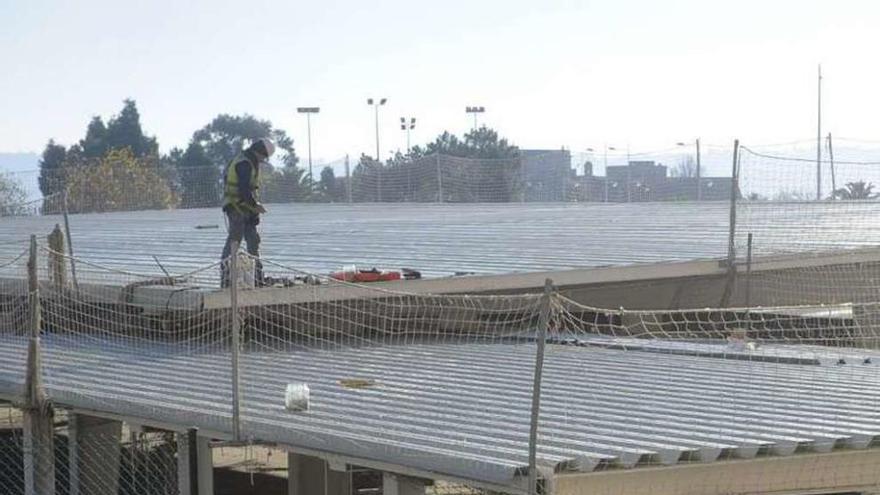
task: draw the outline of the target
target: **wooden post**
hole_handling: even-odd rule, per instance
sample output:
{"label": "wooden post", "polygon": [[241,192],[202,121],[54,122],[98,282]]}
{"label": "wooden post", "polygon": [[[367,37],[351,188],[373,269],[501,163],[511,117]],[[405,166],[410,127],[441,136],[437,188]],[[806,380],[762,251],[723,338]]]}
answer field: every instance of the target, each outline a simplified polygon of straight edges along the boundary
{"label": "wooden post", "polygon": [[64,258],[64,235],[61,230],[60,226],[56,223],[55,227],[48,237],[49,250],[48,257],[48,266],[51,277],[52,285],[57,289],[63,289],[66,285],[66,264]]}
{"label": "wooden post", "polygon": [[229,270],[230,275],[231,331],[232,378],[232,428],[234,441],[240,441],[240,385],[239,381],[240,339],[240,323],[238,311],[238,281],[239,277],[238,268],[239,242],[233,242],[231,252],[231,257],[228,261],[230,265]]}
{"label": "wooden post", "polygon": [[540,407],[541,386],[547,331],[550,322],[553,285],[551,279],[546,279],[542,301],[536,340],[537,349],[536,354],[533,385],[530,426],[528,462],[529,462],[528,485],[530,495],[537,495],[537,442]]}
{"label": "wooden post", "polygon": [[40,345],[41,313],[39,295],[39,284],[37,266],[37,247],[36,236],[32,234],[30,242],[30,255],[28,263],[29,312],[30,336],[28,348],[23,422],[24,438],[23,444],[25,491],[25,495],[53,495],[55,491],[53,412],[42,385],[41,374],[42,370]]}

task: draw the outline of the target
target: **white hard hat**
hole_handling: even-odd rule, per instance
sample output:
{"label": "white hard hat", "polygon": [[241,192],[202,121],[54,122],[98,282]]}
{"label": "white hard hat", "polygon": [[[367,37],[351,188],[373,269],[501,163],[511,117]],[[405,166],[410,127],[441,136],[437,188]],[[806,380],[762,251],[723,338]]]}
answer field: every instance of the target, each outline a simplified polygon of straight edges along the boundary
{"label": "white hard hat", "polygon": [[275,145],[270,139],[266,138],[259,138],[252,143],[250,148],[261,152],[265,150],[265,154],[267,158],[272,156],[275,151]]}

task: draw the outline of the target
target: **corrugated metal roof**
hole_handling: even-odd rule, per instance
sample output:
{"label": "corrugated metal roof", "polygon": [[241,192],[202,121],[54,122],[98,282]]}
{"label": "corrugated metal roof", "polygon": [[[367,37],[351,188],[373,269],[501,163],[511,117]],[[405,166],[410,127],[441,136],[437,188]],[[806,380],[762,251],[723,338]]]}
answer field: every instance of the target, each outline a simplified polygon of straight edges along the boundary
{"label": "corrugated metal roof", "polygon": [[[444,276],[459,272],[486,274],[553,270],[662,261],[719,258],[726,256],[729,212],[726,202],[692,203],[572,204],[560,203],[492,204],[296,204],[272,205],[261,226],[264,257],[310,272],[325,273],[349,264],[395,268],[406,267],[422,270],[427,276]],[[224,220],[219,208],[71,215],[71,229],[77,255],[98,263],[134,271],[161,273],[151,255],[175,272],[185,272],[217,260],[225,238]],[[817,204],[754,204],[739,213],[741,223],[750,217],[759,224],[740,227],[741,233],[754,232],[756,253],[805,250],[810,248],[875,246],[880,243],[880,230],[865,227],[880,211],[880,204],[869,202],[863,205]],[[32,233],[46,235],[61,218],[43,217],[0,218],[0,260],[26,248],[25,240]],[[218,225],[217,229],[195,229],[200,225]],[[771,219],[785,218],[782,224]]]}
{"label": "corrugated metal roof", "polygon": [[[826,452],[838,447],[866,448],[880,436],[880,369],[872,364],[825,366],[719,359],[712,357],[550,344],[546,355],[538,453],[540,464],[560,470],[590,471],[602,466],[618,467],[755,457],[759,455],[790,455],[799,450]],[[242,358],[243,435],[330,453],[384,462],[490,483],[510,483],[526,466],[534,343],[514,344],[420,345],[327,351],[247,352]],[[151,352],[117,345],[96,346],[49,334],[44,340],[45,382],[50,395],[57,403],[172,423],[230,432],[230,363],[228,354],[180,355],[158,347]],[[0,341],[0,382],[6,393],[21,393],[26,340],[6,335]],[[311,410],[302,414],[285,411],[283,403],[287,383],[307,382],[311,388]],[[375,386],[358,389],[345,388],[337,382],[348,377],[375,380]]]}

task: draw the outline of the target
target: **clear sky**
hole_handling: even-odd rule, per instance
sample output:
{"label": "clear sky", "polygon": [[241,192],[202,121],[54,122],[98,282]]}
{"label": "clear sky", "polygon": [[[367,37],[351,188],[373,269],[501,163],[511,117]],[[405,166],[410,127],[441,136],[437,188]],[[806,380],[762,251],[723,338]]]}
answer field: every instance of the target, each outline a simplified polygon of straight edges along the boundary
{"label": "clear sky", "polygon": [[186,144],[192,132],[220,113],[250,113],[272,121],[295,138],[300,156],[305,156],[305,119],[294,112],[297,106],[321,106],[321,113],[313,122],[314,157],[328,160],[375,150],[373,115],[365,100],[368,96],[389,98],[380,115],[383,154],[406,145],[397,123],[402,115],[418,119],[412,142],[426,141],[445,129],[461,134],[472,124],[463,107],[482,104],[488,110],[481,120],[524,148],[631,146],[634,151],[661,148],[699,136],[707,143],[727,144],[736,136],[749,143],[783,141],[815,136],[817,64],[823,63],[826,131],[852,138],[879,139],[880,92],[880,1],[794,1],[623,1],[484,0],[294,1],[94,1],[0,0],[0,99],[0,151],[40,151],[50,137],[68,145],[82,136],[90,116],[116,113],[125,97],[137,99],[146,131],[157,136],[163,150]]}

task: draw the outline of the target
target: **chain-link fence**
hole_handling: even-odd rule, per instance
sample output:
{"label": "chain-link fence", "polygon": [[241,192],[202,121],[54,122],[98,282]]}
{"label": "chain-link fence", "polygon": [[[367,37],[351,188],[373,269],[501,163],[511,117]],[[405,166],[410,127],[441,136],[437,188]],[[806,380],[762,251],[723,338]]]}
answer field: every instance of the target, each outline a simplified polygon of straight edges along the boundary
{"label": "chain-link fence", "polygon": [[[61,411],[55,416],[52,441],[48,442],[34,442],[24,434],[24,418],[20,410],[8,405],[0,407],[0,489],[4,494],[21,495],[28,493],[70,495],[102,494],[123,495],[175,495],[179,493],[177,474],[177,442],[174,434],[169,432],[132,432],[120,424],[117,432],[78,430],[70,424],[77,421],[76,415],[69,415]],[[27,464],[32,456],[51,458],[51,473],[42,473],[33,480],[27,472]],[[32,483],[33,491],[28,491],[26,480]]]}

